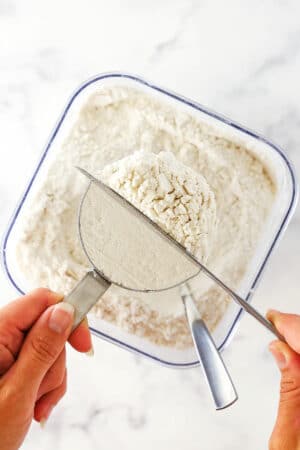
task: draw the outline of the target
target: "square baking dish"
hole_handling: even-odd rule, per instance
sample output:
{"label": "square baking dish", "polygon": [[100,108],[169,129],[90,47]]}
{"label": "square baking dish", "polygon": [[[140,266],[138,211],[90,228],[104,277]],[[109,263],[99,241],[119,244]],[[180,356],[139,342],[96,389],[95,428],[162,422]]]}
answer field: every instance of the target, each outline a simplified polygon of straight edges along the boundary
{"label": "square baking dish", "polygon": [[[92,78],[81,85],[72,95],[61,115],[49,138],[40,160],[17,206],[3,238],[1,251],[3,268],[8,278],[17,291],[22,294],[27,291],[26,282],[18,271],[14,262],[17,226],[22,220],[23,212],[28,204],[28,200],[43,177],[55,154],[68,134],[76,119],[81,108],[91,94],[104,85],[114,86],[119,85],[131,86],[146,92],[174,106],[185,110],[198,117],[202,121],[214,126],[219,133],[233,140],[246,143],[248,148],[261,159],[267,162],[273,178],[278,186],[276,199],[256,250],[246,273],[236,292],[249,302],[271,254],[285,230],[294,210],[297,199],[297,185],[292,165],[282,150],[265,138],[209,110],[197,103],[146,81],[140,77],[124,73],[106,73]],[[89,318],[90,327],[93,334],[131,351],[145,356],[171,367],[190,367],[199,364],[193,347],[182,350],[156,345],[145,339],[128,333],[115,325],[100,319],[90,313]],[[243,311],[232,301],[212,334],[218,348],[222,351],[232,339]]]}

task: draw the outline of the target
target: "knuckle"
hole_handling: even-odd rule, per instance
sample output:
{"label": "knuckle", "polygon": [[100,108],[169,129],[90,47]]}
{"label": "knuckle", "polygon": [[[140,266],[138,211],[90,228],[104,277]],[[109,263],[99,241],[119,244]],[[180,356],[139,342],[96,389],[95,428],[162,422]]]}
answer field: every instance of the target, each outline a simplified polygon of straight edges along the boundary
{"label": "knuckle", "polygon": [[56,358],[57,354],[56,349],[52,342],[51,342],[49,338],[40,335],[36,335],[38,336],[33,337],[30,342],[31,344],[31,348],[33,353],[33,357],[39,362],[43,363],[44,364],[48,364],[52,362]]}
{"label": "knuckle", "polygon": [[289,378],[284,378],[281,380],[280,387],[280,393],[284,394],[285,393],[297,391],[297,390],[299,387],[299,386],[295,379],[291,377],[287,377]]}
{"label": "knuckle", "polygon": [[1,405],[5,405],[8,402],[10,402],[13,396],[11,390],[10,388],[9,390],[10,385],[8,385],[2,382],[2,380],[0,380],[0,397]]}
{"label": "knuckle", "polygon": [[300,401],[300,380],[297,379],[292,377],[285,377],[281,379],[280,388],[280,401],[283,402],[288,401],[292,398],[298,398]]}
{"label": "knuckle", "polygon": [[1,405],[9,404],[8,405],[14,404],[18,403],[19,391],[14,383],[3,383],[3,387],[0,382],[0,399]]}

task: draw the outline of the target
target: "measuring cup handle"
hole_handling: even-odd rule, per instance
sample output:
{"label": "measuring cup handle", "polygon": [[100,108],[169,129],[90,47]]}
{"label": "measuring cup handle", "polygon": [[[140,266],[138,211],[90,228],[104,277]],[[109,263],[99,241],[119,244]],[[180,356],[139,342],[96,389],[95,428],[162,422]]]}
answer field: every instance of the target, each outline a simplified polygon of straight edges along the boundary
{"label": "measuring cup handle", "polygon": [[75,287],[70,293],[70,294],[65,297],[63,301],[73,305],[75,309],[75,315],[74,322],[72,330],[76,328],[90,310],[97,302],[110,286],[110,284],[95,271],[89,271],[79,283]]}

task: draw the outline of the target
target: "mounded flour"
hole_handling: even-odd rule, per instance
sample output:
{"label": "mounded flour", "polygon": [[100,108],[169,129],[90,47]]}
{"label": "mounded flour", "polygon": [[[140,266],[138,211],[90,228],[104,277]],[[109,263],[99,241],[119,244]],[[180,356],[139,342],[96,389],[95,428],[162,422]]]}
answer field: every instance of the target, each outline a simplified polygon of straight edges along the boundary
{"label": "mounded flour", "polygon": [[100,179],[140,210],[182,245],[200,261],[204,263],[208,260],[211,245],[210,241],[215,231],[216,223],[216,207],[215,196],[204,177],[178,161],[171,152],[152,153],[141,150],[105,167],[101,173]]}
{"label": "mounded flour", "polygon": [[[115,85],[101,88],[89,98],[35,194],[21,226],[16,249],[19,268],[28,281],[29,288],[41,285],[67,294],[84,275],[89,265],[78,240],[77,221],[78,206],[85,188],[85,181],[73,166],[81,166],[104,181],[139,208],[192,252],[231,287],[238,287],[246,270],[275,197],[276,187],[264,164],[248,149],[220,135],[219,131],[190,114],[137,89]],[[129,291],[112,286],[94,308],[93,313],[106,320],[114,323],[132,333],[145,337],[158,344],[183,348],[192,344],[178,289],[148,294]],[[199,311],[210,329],[214,328],[224,313],[230,300],[226,294],[201,274],[191,282]],[[178,199],[172,195],[173,189],[182,189],[182,182],[169,174],[178,171],[178,164],[194,175],[190,175],[190,181]],[[203,196],[203,208],[197,209],[194,198],[195,180],[201,185]],[[201,218],[192,214],[206,211]],[[127,157],[120,165],[119,160]],[[184,195],[191,197],[188,202]]]}

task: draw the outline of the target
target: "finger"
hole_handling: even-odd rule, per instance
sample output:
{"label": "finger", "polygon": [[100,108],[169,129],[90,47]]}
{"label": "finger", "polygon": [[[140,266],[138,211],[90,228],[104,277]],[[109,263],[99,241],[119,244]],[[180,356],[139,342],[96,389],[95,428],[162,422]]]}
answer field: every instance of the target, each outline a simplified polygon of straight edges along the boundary
{"label": "finger", "polygon": [[63,296],[45,288],[38,288],[30,293],[10,303],[1,309],[1,317],[4,322],[12,325],[16,328],[22,331],[29,329],[46,309],[50,306],[62,300]]}
{"label": "finger", "polygon": [[15,362],[15,358],[13,353],[10,351],[8,347],[3,344],[0,343],[0,376],[4,374],[13,364]]}
{"label": "finger", "polygon": [[274,310],[270,310],[267,314],[267,318],[274,324],[276,328],[285,338],[290,347],[298,353],[300,353],[300,316],[295,314],[290,314],[282,313],[278,311]]}
{"label": "finger", "polygon": [[[24,339],[24,331],[29,329],[32,325],[49,305],[53,304],[62,299],[62,296],[44,288],[40,288],[27,295],[23,296],[7,305],[0,310],[0,344],[4,345],[12,355],[15,358],[19,351]],[[12,364],[8,364],[6,359],[5,363],[6,371]]]}
{"label": "finger", "polygon": [[73,331],[68,340],[71,346],[76,350],[80,352],[91,353],[92,351],[92,344],[91,335],[90,331],[88,327],[88,323],[86,318],[83,319],[83,320],[77,328]]}
{"label": "finger", "polygon": [[54,363],[50,368],[43,379],[39,388],[37,396],[37,399],[41,398],[42,396],[58,387],[62,384],[65,375],[66,363],[66,352],[65,347]]}
{"label": "finger", "polygon": [[46,421],[50,415],[53,409],[61,399],[65,395],[67,387],[67,373],[65,370],[65,374],[62,382],[60,386],[48,393],[43,396],[36,402],[34,410],[34,418],[36,421],[41,423]]}
{"label": "finger", "polygon": [[8,372],[3,377],[9,377],[16,387],[25,392],[28,391],[35,395],[37,394],[40,384],[48,371],[64,348],[65,343],[69,336],[74,318],[74,307],[66,303],[62,302],[48,308],[42,315],[34,325],[28,334],[21,349],[20,353],[16,362]]}
{"label": "finger", "polygon": [[[281,372],[280,399],[279,403],[277,419],[271,438],[272,444],[272,448],[288,448],[298,448],[297,443],[300,436],[300,418],[299,414],[300,408],[300,355],[294,351],[286,344],[280,341],[275,341],[270,344],[269,348],[272,353]],[[286,446],[282,446],[283,435],[287,441]]]}

